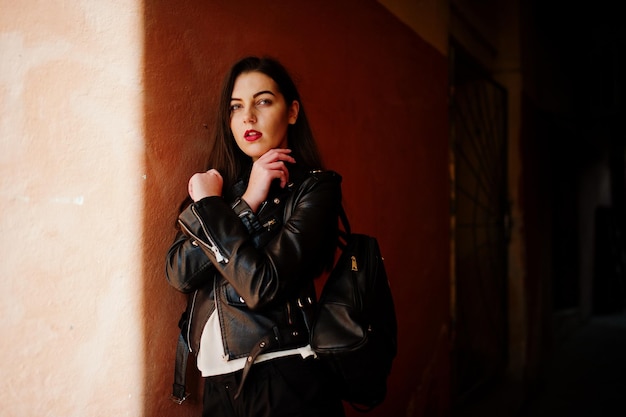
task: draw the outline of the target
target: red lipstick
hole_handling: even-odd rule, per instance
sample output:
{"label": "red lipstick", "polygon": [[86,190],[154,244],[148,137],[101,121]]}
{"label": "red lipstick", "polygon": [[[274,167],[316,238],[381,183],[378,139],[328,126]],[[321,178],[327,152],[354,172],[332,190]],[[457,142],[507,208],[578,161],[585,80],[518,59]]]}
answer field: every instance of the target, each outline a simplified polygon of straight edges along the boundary
{"label": "red lipstick", "polygon": [[257,140],[262,137],[262,133],[255,130],[247,130],[244,134],[244,139],[249,142],[252,142]]}

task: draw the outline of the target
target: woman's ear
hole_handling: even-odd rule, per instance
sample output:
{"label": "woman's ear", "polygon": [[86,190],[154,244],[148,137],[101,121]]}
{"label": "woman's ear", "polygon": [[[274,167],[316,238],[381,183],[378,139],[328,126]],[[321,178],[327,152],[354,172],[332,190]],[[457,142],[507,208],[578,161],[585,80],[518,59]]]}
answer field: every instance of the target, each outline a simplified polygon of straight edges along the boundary
{"label": "woman's ear", "polygon": [[289,107],[288,114],[288,123],[292,125],[296,123],[299,111],[299,102],[295,100],[294,100]]}

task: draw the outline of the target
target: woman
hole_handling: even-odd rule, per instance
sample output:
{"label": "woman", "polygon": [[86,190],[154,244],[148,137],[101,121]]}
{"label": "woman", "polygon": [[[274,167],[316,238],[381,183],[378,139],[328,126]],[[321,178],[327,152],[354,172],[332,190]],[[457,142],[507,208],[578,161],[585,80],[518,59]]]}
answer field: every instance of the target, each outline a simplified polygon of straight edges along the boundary
{"label": "woman", "polygon": [[203,416],[344,416],[343,407],[309,345],[310,312],[316,303],[314,281],[332,262],[337,242],[337,218],[341,200],[340,175],[321,169],[321,161],[297,89],[285,69],[274,59],[249,57],[236,63],[227,75],[220,98],[213,148],[208,161],[209,171],[193,174],[188,183],[189,204],[184,204],[178,222],[181,229],[167,255],[167,279],[175,289],[191,294],[186,323],[181,326],[191,352],[196,354],[198,368],[205,378]]}

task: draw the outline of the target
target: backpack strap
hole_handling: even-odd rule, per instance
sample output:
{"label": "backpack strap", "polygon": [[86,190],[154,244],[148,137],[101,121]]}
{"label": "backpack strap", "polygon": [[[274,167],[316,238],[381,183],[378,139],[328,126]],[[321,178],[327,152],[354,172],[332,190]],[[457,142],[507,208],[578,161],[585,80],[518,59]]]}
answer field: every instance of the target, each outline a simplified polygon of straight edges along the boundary
{"label": "backpack strap", "polygon": [[342,251],[347,245],[348,239],[351,234],[351,229],[349,221],[347,215],[343,206],[342,203],[339,208],[339,218],[344,229],[339,228],[339,233],[338,246]]}

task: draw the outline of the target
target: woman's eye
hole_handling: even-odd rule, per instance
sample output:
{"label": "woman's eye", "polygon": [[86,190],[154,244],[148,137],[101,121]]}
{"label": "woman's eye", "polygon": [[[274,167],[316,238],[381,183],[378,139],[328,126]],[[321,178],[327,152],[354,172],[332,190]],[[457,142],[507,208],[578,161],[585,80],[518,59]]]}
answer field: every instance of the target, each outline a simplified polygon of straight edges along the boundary
{"label": "woman's eye", "polygon": [[259,105],[264,105],[271,104],[271,100],[267,98],[263,99],[261,99],[256,103]]}
{"label": "woman's eye", "polygon": [[230,105],[230,108],[229,108],[231,112],[237,110],[241,108],[241,105],[239,104],[234,104]]}

